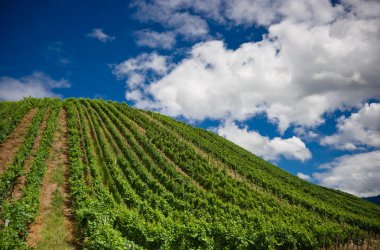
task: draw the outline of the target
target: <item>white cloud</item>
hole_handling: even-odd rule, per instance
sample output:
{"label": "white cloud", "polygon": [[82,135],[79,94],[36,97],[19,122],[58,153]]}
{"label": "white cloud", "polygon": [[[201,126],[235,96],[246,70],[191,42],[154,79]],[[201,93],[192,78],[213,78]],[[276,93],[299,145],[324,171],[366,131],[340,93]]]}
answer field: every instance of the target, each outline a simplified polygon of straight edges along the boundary
{"label": "white cloud", "polygon": [[[359,105],[364,99],[380,96],[380,56],[380,15],[372,16],[365,11],[360,15],[354,13],[359,12],[354,5],[346,11],[341,5],[333,6],[327,1],[301,1],[295,0],[286,4],[280,1],[279,18],[268,26],[269,33],[262,41],[245,43],[235,50],[227,50],[222,41],[211,41],[199,43],[193,47],[187,58],[172,66],[170,71],[160,79],[150,82],[144,82],[132,97],[138,107],[158,110],[172,116],[182,115],[189,119],[202,120],[206,118],[219,119],[245,120],[263,111],[271,121],[277,124],[280,132],[284,132],[291,125],[307,127],[314,127],[324,122],[323,115],[327,112]],[[169,1],[175,10],[183,1]],[[380,3],[372,3],[377,7]],[[266,4],[260,1],[256,4]],[[144,97],[139,101],[138,96]]]}
{"label": "white cloud", "polygon": [[[168,29],[176,34],[181,35],[184,39],[189,40],[195,40],[207,37],[208,36],[209,28],[207,22],[203,18],[198,15],[192,14],[188,11],[191,6],[190,2],[182,1],[178,1],[153,1],[151,2],[137,1],[133,4],[137,9],[136,18],[142,21],[152,21],[160,24],[164,27]],[[198,4],[200,9],[205,4]],[[207,8],[207,12],[210,13],[210,12]]]}
{"label": "white cloud", "polygon": [[[363,102],[371,98],[380,99],[380,2],[376,0],[343,0],[333,6],[330,0],[228,0],[196,1],[178,0],[153,0],[148,2],[138,1],[138,16],[140,20],[161,23],[165,29],[176,33],[181,25],[167,22],[175,14],[185,13],[191,16],[200,28],[199,36],[194,32],[197,39],[209,39],[208,21],[212,21],[233,29],[242,26],[247,29],[253,26],[265,26],[268,32],[261,41],[242,44],[236,50],[229,50],[223,42],[215,40],[195,44],[184,59],[174,64],[168,64],[169,58],[165,57],[166,73],[156,72],[155,77],[140,79],[133,70],[123,76],[137,83],[131,88],[128,83],[126,99],[134,101],[137,107],[157,110],[171,116],[183,116],[189,120],[220,119],[222,123],[217,132],[252,152],[265,158],[274,161],[282,157],[304,161],[312,156],[302,140],[318,140],[314,128],[323,123],[329,112],[362,107],[358,112],[338,121],[337,132],[327,139],[325,144],[352,149],[367,147],[377,147],[379,136],[377,104],[362,106]],[[296,174],[301,178],[317,180],[323,185],[340,189],[358,195],[374,195],[379,193],[379,150],[374,152],[343,156],[330,163],[322,165],[324,173],[316,173],[312,176],[301,173]],[[255,131],[249,131],[247,127],[240,128],[235,125],[262,113],[283,133],[291,126],[296,136],[289,138],[268,138]],[[146,61],[139,61],[144,66]]]}
{"label": "white cloud", "polygon": [[316,139],[319,135],[315,132],[311,130],[307,129],[306,129],[303,127],[295,127],[293,130],[294,133],[298,136],[307,141],[312,141]]}
{"label": "white cloud", "polygon": [[176,33],[181,35],[185,38],[190,40],[200,38],[206,37],[209,31],[209,28],[207,24],[203,19],[198,16],[190,14],[186,12],[182,13],[174,13],[168,20],[168,25],[176,31]]}
{"label": "white cloud", "polygon": [[304,180],[309,181],[311,180],[311,177],[309,175],[301,173],[302,172],[298,172],[297,174],[297,178],[298,177]]}
{"label": "white cloud", "polygon": [[126,84],[128,88],[126,95],[127,100],[137,100],[142,104],[146,98],[142,93],[141,87],[145,85],[148,81],[152,81],[158,77],[166,74],[170,66],[168,62],[168,58],[164,56],[159,55],[155,52],[149,53],[151,54],[145,53],[138,56],[138,57],[129,59],[119,64],[110,66],[113,68],[113,73],[117,78],[122,79],[126,78]]}
{"label": "white cloud", "polygon": [[225,11],[226,16],[237,24],[254,24],[267,25],[272,23],[276,18],[277,14],[275,10],[280,7],[279,1],[254,0],[233,0],[226,3],[227,7]]}
{"label": "white cloud", "polygon": [[31,75],[27,76],[18,79],[10,77],[0,77],[0,100],[11,100],[13,101],[22,99],[24,97],[35,97],[39,98],[46,97],[60,97],[59,95],[53,92],[54,89],[59,88],[66,88],[70,87],[70,83],[66,79],[55,80],[45,74],[41,72],[35,72]]}
{"label": "white cloud", "polygon": [[199,0],[188,1],[184,0],[186,1],[182,1],[187,3],[189,8],[194,12],[211,19],[216,21],[219,23],[225,23],[226,21],[224,14],[224,10],[226,6],[226,2],[222,0],[207,0],[209,1]]}
{"label": "white cloud", "polygon": [[99,28],[96,28],[91,31],[93,32],[88,33],[87,36],[93,38],[94,38],[102,42],[103,43],[109,42],[114,40],[115,38],[114,36],[110,36],[103,32],[103,29]]}
{"label": "white cloud", "polygon": [[373,103],[369,104],[365,104],[358,112],[352,114],[348,117],[342,117],[338,120],[337,129],[337,133],[326,137],[322,138],[321,143],[323,145],[330,145],[338,149],[350,150],[359,149],[363,146],[380,147],[380,103]]}
{"label": "white cloud", "polygon": [[380,194],[380,187],[379,183],[380,177],[380,150],[370,152],[348,155],[339,158],[328,164],[324,164],[324,168],[329,169],[323,173],[314,173],[313,176],[321,185],[341,190],[361,197],[374,196]]}
{"label": "white cloud", "polygon": [[226,121],[222,126],[218,127],[216,131],[220,135],[233,142],[239,145],[249,151],[268,160],[277,161],[281,155],[287,159],[293,159],[303,161],[307,160],[311,158],[311,154],[305,145],[299,138],[294,136],[290,138],[286,139],[282,139],[278,137],[271,139],[267,137],[261,135],[255,131],[248,131],[247,127],[240,129],[234,122]]}
{"label": "white cloud", "polygon": [[329,0],[274,0],[270,1],[262,0],[211,0],[207,1],[197,0],[192,1],[184,0],[171,0],[167,1],[159,0],[146,1],[136,0],[130,5],[136,8],[135,18],[143,22],[155,22],[161,24],[164,28],[181,35],[188,40],[203,40],[211,38],[208,22],[217,23],[226,26],[230,28],[236,26],[242,25],[248,27],[253,25],[268,26],[278,23],[283,20],[287,19],[293,22],[306,22],[323,23],[327,24],[342,13],[344,9],[342,5],[336,5],[334,8]]}
{"label": "white cloud", "polygon": [[352,9],[354,14],[363,18],[375,18],[379,16],[380,10],[380,5],[378,1],[376,0],[358,1],[360,0],[342,0],[342,4],[347,8],[351,8]]}
{"label": "white cloud", "polygon": [[176,35],[172,32],[164,32],[160,33],[155,31],[147,30],[143,30],[141,31],[136,32],[136,42],[138,46],[144,46],[152,48],[172,49],[176,42],[175,36],[176,38]]}
{"label": "white cloud", "polygon": [[[300,22],[327,23],[333,21],[335,17],[342,13],[344,9],[340,4],[333,7],[330,0],[273,0],[269,1],[265,0],[215,0],[212,5],[207,6],[203,6],[203,9],[199,7],[198,1],[193,1],[188,8],[192,8],[197,13],[204,13],[208,18],[223,24],[227,22],[237,25],[242,25],[247,26],[256,25],[269,26],[273,24],[278,23],[285,19],[290,20],[293,22]],[[181,2],[187,2],[186,0]]]}
{"label": "white cloud", "polygon": [[114,66],[113,73],[119,78],[128,77],[132,73],[140,72],[141,71],[145,72],[146,71],[151,70],[158,74],[162,75],[166,73],[168,69],[167,57],[159,55],[154,52],[149,54],[147,53],[142,54],[135,58],[129,59],[119,64]]}
{"label": "white cloud", "polygon": [[[336,16],[344,11],[343,5],[336,5],[334,8],[329,0],[273,0],[269,1],[263,0],[212,0],[208,1],[196,0],[192,1],[184,0],[178,0],[164,1],[160,0],[144,1],[135,1],[132,6],[137,7],[137,12],[136,16],[139,20],[146,21],[154,21],[164,25],[171,15],[183,12],[194,13],[194,16],[202,17],[203,20],[211,20],[220,24],[231,26],[232,25],[242,25],[246,26],[257,25],[261,25],[268,26],[279,22],[285,19],[290,19],[297,22],[310,21],[321,23],[327,23],[332,21]],[[343,1],[348,6],[354,5],[356,9],[365,9],[366,12],[375,5],[366,3],[367,7],[363,8],[361,4],[357,4],[357,0],[351,1]],[[372,11],[373,14],[377,12]]]}

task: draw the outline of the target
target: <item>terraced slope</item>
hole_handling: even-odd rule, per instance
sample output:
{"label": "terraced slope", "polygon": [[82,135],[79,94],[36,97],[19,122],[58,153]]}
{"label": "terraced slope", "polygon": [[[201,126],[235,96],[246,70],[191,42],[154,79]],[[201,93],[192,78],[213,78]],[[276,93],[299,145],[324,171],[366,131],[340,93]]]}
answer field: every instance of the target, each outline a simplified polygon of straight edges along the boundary
{"label": "terraced slope", "polygon": [[[38,110],[31,120],[23,141],[9,166],[2,166],[5,170],[0,176],[0,249],[31,247],[44,248],[44,245],[55,244],[69,248],[109,249],[311,249],[363,246],[369,249],[375,249],[379,243],[380,225],[380,207],[351,195],[311,184],[291,175],[228,141],[210,132],[192,127],[159,114],[135,109],[121,103],[82,99],[69,99],[62,101],[55,99],[29,99],[29,107],[21,102],[0,104],[0,115],[7,116],[10,104],[23,113],[15,119],[13,129],[21,125],[16,125],[29,110]],[[47,204],[43,205],[50,186],[57,191],[56,196],[65,198],[67,202],[56,203],[51,192]],[[42,232],[49,231],[49,227],[59,230],[62,236],[51,239]],[[56,183],[53,172],[63,168]],[[7,129],[1,137],[7,138],[12,129]],[[12,194],[16,186],[20,195],[15,198]],[[1,146],[11,142],[5,139]],[[34,142],[41,136],[37,146]],[[25,179],[19,186],[20,178]]]}

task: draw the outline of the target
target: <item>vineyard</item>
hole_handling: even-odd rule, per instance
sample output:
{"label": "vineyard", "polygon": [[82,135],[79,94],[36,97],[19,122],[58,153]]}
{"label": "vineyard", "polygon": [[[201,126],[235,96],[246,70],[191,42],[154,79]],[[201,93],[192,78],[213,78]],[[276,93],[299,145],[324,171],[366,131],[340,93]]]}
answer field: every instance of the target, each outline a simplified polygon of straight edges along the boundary
{"label": "vineyard", "polygon": [[[290,174],[211,132],[193,127],[157,113],[135,109],[126,104],[108,101],[70,98],[65,100],[27,98],[17,102],[0,102],[0,249],[44,248],[45,232],[61,228],[65,233],[57,239],[65,242],[67,249],[285,249],[380,249],[380,207],[376,205],[346,193],[314,185]],[[49,227],[50,217],[59,221]],[[58,213],[51,212],[57,203]],[[61,179],[55,182],[57,174]],[[55,197],[63,199],[61,203]]]}

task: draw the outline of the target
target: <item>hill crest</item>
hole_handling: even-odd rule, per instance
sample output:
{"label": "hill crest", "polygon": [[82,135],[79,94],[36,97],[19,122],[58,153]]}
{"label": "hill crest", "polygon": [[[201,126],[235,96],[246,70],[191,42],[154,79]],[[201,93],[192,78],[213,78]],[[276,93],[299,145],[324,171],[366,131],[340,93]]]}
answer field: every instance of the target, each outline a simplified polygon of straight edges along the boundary
{"label": "hill crest", "polygon": [[[0,178],[1,204],[3,208],[0,212],[0,245],[14,247],[23,246],[31,223],[39,213],[40,191],[43,187],[42,179],[50,168],[46,161],[50,151],[54,151],[54,134],[61,129],[57,118],[63,111],[67,125],[64,139],[68,146],[63,152],[69,157],[66,164],[68,171],[65,181],[70,187],[71,208],[78,230],[79,245],[86,248],[122,249],[126,247],[151,249],[162,248],[187,249],[191,248],[270,249],[316,249],[349,244],[376,244],[380,230],[380,208],[357,197],[338,191],[317,186],[292,175],[211,132],[194,127],[154,112],[139,110],[122,103],[108,101],[70,98],[63,101],[56,99],[28,99],[18,102],[0,103],[0,116],[7,118],[0,128],[3,145],[9,143],[8,136],[19,124],[20,120],[32,109],[38,110],[31,120],[23,144],[16,153],[13,164],[5,166]],[[10,198],[14,185],[24,173],[24,161],[27,155],[35,155],[33,166],[26,172],[22,197],[15,201]],[[34,153],[32,147],[39,130],[43,131],[41,143]],[[31,210],[29,214],[17,217],[17,212],[21,209]]]}

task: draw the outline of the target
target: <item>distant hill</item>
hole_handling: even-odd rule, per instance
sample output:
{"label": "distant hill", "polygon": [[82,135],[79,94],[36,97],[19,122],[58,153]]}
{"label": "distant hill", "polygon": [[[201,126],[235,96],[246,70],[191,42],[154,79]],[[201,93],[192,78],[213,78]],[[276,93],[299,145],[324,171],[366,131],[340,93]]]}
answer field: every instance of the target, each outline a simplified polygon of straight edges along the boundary
{"label": "distant hill", "polygon": [[366,200],[374,203],[380,205],[380,195],[377,196],[362,198]]}
{"label": "distant hill", "polygon": [[[53,245],[58,249],[64,249],[65,237],[76,239],[79,248],[92,249],[286,249],[324,249],[342,246],[348,242],[361,245],[369,238],[380,234],[380,207],[344,192],[317,186],[292,175],[223,138],[207,130],[196,128],[163,115],[130,107],[126,104],[108,101],[70,98],[65,100],[32,98],[17,102],[0,102],[0,249],[25,249],[37,238],[34,221],[56,224],[42,224],[63,246]],[[68,222],[78,229],[63,237],[59,230],[64,231]],[[56,204],[54,213],[47,213],[50,204]],[[36,216],[52,216],[49,220]],[[48,191],[58,187],[53,195]],[[61,192],[61,199],[53,198]],[[71,202],[63,202],[66,196]]]}

